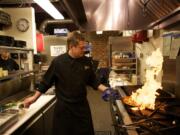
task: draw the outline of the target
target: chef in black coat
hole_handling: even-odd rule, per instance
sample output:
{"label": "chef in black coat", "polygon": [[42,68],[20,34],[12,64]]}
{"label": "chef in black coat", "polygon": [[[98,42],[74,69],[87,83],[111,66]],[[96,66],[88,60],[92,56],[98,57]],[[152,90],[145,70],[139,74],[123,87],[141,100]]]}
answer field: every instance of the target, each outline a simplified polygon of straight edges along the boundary
{"label": "chef in black coat", "polygon": [[8,51],[6,50],[2,50],[0,57],[0,67],[4,69],[3,70],[13,71],[14,70],[19,70],[19,66],[15,61],[15,59],[14,61],[11,57],[10,59],[10,55]]}
{"label": "chef in black coat", "polygon": [[85,46],[85,41],[83,36],[79,33],[75,31],[76,32],[71,32],[68,36],[67,42],[68,48],[68,52],[57,57],[53,60],[49,68],[45,74],[43,80],[38,87],[34,95],[24,100],[24,107],[28,107],[37,100],[40,95],[45,92],[55,83],[55,91],[57,99],[57,102],[55,107],[53,125],[53,135],[94,135],[94,133],[92,121],[91,114],[88,102],[86,96],[87,92],[86,91],[86,86],[89,85],[96,89],[101,90],[99,91],[105,92],[108,88],[97,81],[95,74],[93,70],[91,60],[84,56]]}

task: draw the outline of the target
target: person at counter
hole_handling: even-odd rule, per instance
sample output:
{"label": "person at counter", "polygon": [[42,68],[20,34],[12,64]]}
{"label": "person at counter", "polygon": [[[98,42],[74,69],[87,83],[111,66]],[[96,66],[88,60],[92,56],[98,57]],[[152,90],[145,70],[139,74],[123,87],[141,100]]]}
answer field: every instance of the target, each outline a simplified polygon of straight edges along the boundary
{"label": "person at counter", "polygon": [[75,31],[68,34],[67,42],[68,48],[68,52],[57,57],[53,60],[49,68],[45,74],[42,81],[39,86],[38,86],[34,95],[24,100],[24,107],[28,107],[38,99],[42,93],[44,93],[55,83],[55,90],[57,101],[54,112],[53,127],[53,135],[94,135],[94,131],[93,127],[91,114],[89,106],[86,95],[87,95],[86,89],[86,85],[90,85],[95,89],[102,91],[102,98],[107,101],[111,97],[115,99],[119,98],[117,92],[106,86],[99,83],[95,75],[91,62],[88,58],[84,56],[85,46],[85,40],[82,34]]}
{"label": "person at counter", "polygon": [[3,49],[0,56],[0,67],[4,69],[3,70],[13,71],[14,70],[19,70],[19,66],[16,62],[16,61],[11,58],[10,57],[10,52],[9,54],[8,50]]}

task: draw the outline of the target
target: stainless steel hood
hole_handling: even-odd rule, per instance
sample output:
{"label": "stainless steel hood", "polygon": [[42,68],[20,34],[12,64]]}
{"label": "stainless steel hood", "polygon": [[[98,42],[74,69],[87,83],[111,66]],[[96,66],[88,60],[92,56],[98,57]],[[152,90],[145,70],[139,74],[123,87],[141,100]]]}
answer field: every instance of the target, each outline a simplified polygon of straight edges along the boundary
{"label": "stainless steel hood", "polygon": [[[179,18],[179,13],[176,12],[176,18],[172,13],[177,10],[180,6],[180,0],[50,0],[63,15],[67,19],[72,19],[75,25],[82,31],[111,30],[119,30],[117,31],[126,30],[135,30],[151,28],[158,26],[158,28],[161,22],[161,28],[165,27],[170,24],[171,25],[178,22]],[[43,21],[47,19],[51,19],[50,15],[43,15],[44,11],[34,4],[33,0],[0,0],[0,7],[8,7],[15,6],[19,7],[30,6],[35,6],[37,29]],[[168,19],[163,19],[166,15]]]}
{"label": "stainless steel hood", "polygon": [[89,21],[85,24],[81,26],[87,30],[113,30],[138,29],[145,27],[151,20],[148,16],[143,16],[143,14],[140,9],[141,8],[138,8],[137,4],[131,0],[90,0],[92,1],[87,0],[83,0],[83,6],[84,4],[85,12],[88,20]]}
{"label": "stainless steel hood", "polygon": [[165,16],[158,20],[152,23],[147,27],[151,28],[158,29],[166,28],[168,29],[170,27],[175,27],[171,25],[176,25],[180,24],[180,7],[178,7],[178,8],[174,10],[174,11],[170,13],[166,16]]}
{"label": "stainless steel hood", "polygon": [[[23,4],[32,3],[36,3],[32,0],[0,0],[0,3],[3,4]],[[56,2],[59,0],[49,0],[52,2]]]}
{"label": "stainless steel hood", "polygon": [[[149,25],[167,15],[172,12],[177,8],[180,6],[180,4],[178,0],[159,0],[157,3],[157,0],[77,0],[78,4],[75,5],[83,5],[73,9],[71,8],[67,8],[67,12],[72,13],[68,15],[70,15],[72,19],[76,17],[75,22],[79,24],[81,30],[87,31],[106,30],[130,30],[147,29]],[[60,3],[66,3],[63,5],[70,7],[72,7],[74,4],[73,0],[61,0]],[[82,16],[83,12],[85,12],[85,17],[80,19],[85,21],[78,21],[77,16],[79,12]],[[81,12],[78,10],[82,8]],[[76,16],[73,15],[76,14]]]}

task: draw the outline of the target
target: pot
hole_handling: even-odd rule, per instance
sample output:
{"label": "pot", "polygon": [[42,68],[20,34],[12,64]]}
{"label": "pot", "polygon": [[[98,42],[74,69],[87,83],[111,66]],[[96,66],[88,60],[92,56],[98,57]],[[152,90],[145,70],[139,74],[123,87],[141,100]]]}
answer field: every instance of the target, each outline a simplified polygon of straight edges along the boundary
{"label": "pot", "polygon": [[0,46],[13,46],[14,44],[14,38],[10,36],[8,36],[0,35]]}
{"label": "pot", "polygon": [[12,46],[17,47],[22,47],[20,48],[26,47],[26,41],[19,40],[15,40],[14,45]]}

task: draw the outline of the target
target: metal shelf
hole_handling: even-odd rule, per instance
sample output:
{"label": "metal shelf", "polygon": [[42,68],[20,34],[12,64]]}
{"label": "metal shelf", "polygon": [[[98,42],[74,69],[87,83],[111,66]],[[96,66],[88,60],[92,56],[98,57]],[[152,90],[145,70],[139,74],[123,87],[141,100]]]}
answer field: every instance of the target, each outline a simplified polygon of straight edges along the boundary
{"label": "metal shelf", "polygon": [[136,70],[136,68],[127,69],[115,68],[111,68],[112,70],[116,70],[125,71],[130,70],[128,71]]}
{"label": "metal shelf", "polygon": [[[137,59],[134,55],[134,57],[125,58],[121,57],[122,58],[113,59],[111,65],[112,66],[111,69],[118,72],[120,74],[121,71],[123,73],[125,70],[127,73],[125,74],[132,74],[133,71],[133,74],[137,74]],[[118,51],[123,53],[125,51]],[[130,67],[128,68],[121,68],[123,67]],[[117,66],[117,68],[112,67],[114,66]],[[112,58],[114,56],[111,56],[111,60]],[[130,50],[129,53],[132,53]]]}
{"label": "metal shelf", "polygon": [[134,57],[126,58],[120,57],[120,59],[137,59]]}
{"label": "metal shelf", "polygon": [[13,51],[18,52],[22,52],[33,51],[33,49],[25,48],[15,47],[1,46],[0,45],[0,49],[7,49],[11,51],[12,52]]}
{"label": "metal shelf", "polygon": [[17,71],[19,72],[14,72],[13,74],[13,72],[8,75],[8,76],[2,77],[1,76],[0,81],[11,79],[16,77],[19,76],[25,75],[36,72],[37,71]]}

